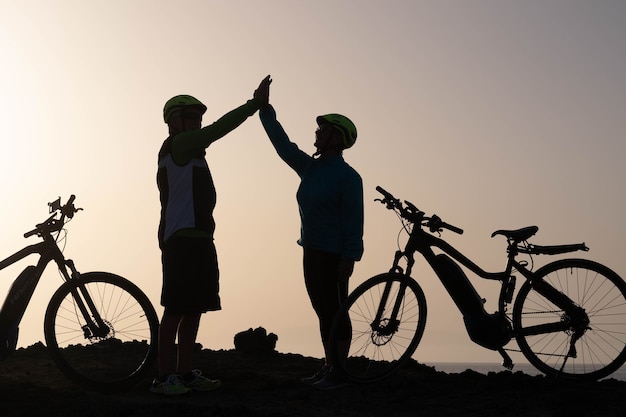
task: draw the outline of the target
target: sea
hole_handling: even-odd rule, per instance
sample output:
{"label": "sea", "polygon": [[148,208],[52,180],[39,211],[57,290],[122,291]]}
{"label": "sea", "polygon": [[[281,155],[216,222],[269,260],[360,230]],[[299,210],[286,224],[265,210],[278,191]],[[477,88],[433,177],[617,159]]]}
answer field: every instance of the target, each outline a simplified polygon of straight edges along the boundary
{"label": "sea", "polygon": [[[507,370],[501,364],[495,363],[461,363],[439,362],[426,363],[425,361],[424,365],[435,367],[435,370],[450,374],[455,373],[461,373],[469,369],[482,374],[487,374],[490,372],[501,372]],[[515,363],[512,372],[520,372],[532,376],[539,375],[543,374],[531,365],[526,363]],[[620,368],[608,377],[604,379],[613,379],[621,381],[626,381],[626,365]]]}

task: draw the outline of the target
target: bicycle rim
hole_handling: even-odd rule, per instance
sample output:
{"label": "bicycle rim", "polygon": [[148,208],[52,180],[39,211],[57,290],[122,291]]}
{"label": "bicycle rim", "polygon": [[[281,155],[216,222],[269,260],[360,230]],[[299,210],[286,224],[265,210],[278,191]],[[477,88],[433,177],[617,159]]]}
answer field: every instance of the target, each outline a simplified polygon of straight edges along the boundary
{"label": "bicycle rim", "polygon": [[[330,349],[336,369],[354,382],[373,382],[388,376],[399,368],[414,352],[422,337],[426,321],[426,302],[422,289],[412,278],[397,274],[388,273],[373,277],[356,288],[343,305],[335,320],[331,334],[330,344],[340,349]],[[347,359],[345,359],[345,347],[342,355],[339,340],[340,319],[348,315],[351,327],[351,339]],[[390,286],[389,296],[383,308],[383,313],[379,320],[376,319],[382,296],[386,286]],[[392,323],[392,309],[397,300],[399,307],[396,323]],[[401,287],[404,293],[399,300]]]}
{"label": "bicycle rim", "polygon": [[[614,272],[602,265],[592,261],[580,259],[567,259],[554,262],[543,267],[537,273],[542,279],[567,296],[578,306],[584,309],[585,319],[581,324],[535,291],[530,282],[524,282],[516,299],[513,312],[513,322],[517,334],[516,339],[522,352],[532,365],[546,374],[568,379],[585,380],[595,380],[606,377],[618,369],[626,360],[626,283]],[[568,322],[568,328],[564,331],[553,331],[535,335],[524,335],[530,327]]]}
{"label": "bicycle rim", "polygon": [[[61,286],[53,296],[46,312],[44,327],[47,346],[55,363],[64,374],[76,383],[91,389],[109,391],[124,389],[137,382],[151,371],[156,358],[156,352],[158,329],[158,320],[152,304],[142,291],[128,280],[112,274],[95,272],[82,274],[80,279],[67,282]],[[98,335],[87,324],[84,316],[79,310],[76,300],[72,294],[80,285],[84,286],[97,309],[106,326],[103,333]]]}

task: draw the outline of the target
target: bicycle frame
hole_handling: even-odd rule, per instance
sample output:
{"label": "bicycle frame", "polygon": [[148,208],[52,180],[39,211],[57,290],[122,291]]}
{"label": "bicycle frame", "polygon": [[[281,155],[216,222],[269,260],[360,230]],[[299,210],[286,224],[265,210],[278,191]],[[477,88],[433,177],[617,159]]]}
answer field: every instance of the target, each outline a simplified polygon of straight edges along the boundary
{"label": "bicycle frame", "polygon": [[[599,380],[611,374],[626,362],[626,340],[623,329],[626,324],[626,281],[608,267],[592,260],[566,257],[535,264],[535,255],[553,255],[589,249],[584,243],[564,245],[542,246],[529,242],[540,228],[533,226],[512,230],[496,230],[491,236],[504,236],[503,249],[507,250],[505,265],[495,273],[486,270],[448,243],[441,235],[445,230],[463,234],[462,229],[445,222],[436,215],[427,215],[408,201],[401,201],[380,187],[375,188],[383,197],[376,200],[398,215],[408,237],[406,243],[396,251],[391,269],[375,275],[358,285],[342,304],[336,316],[330,336],[331,354],[339,372],[355,382],[375,382],[394,372],[413,355],[423,337],[428,315],[427,298],[420,282],[411,276],[415,261],[415,253],[419,252],[437,276],[461,314],[468,335],[472,342],[500,354],[505,368],[512,369],[513,363],[507,352],[514,351],[522,353],[529,363],[547,375],[574,380]],[[500,282],[500,293],[492,301],[498,301],[498,308],[490,310],[468,277],[470,272],[484,279]],[[347,357],[341,344],[345,335],[339,332],[346,315],[353,324]],[[519,288],[515,288],[516,279],[521,280]]]}
{"label": "bicycle frame", "polygon": [[[51,234],[42,232],[43,241],[23,248],[0,262],[0,271],[35,253],[40,256],[32,274],[23,282],[16,286],[18,279],[16,279],[7,296],[0,312],[0,335],[5,336],[14,328],[18,326],[37,286],[48,264],[54,260],[65,281],[77,279],[80,275],[76,269],[72,260],[65,258]],[[72,294],[80,311],[87,322],[84,330],[86,337],[93,336],[104,336],[108,333],[109,329],[100,316],[90,296],[82,285],[77,285],[80,293],[73,289]]]}
{"label": "bicycle frame", "polygon": [[[516,257],[520,252],[530,254],[553,254],[570,252],[582,249],[587,250],[585,244],[527,247],[522,251],[519,246],[520,240],[508,236],[507,263],[503,272],[488,272],[472,261],[444,240],[423,230],[421,226],[426,226],[431,219],[441,220],[435,216],[429,219],[423,217],[423,213],[415,212],[408,216],[405,211],[403,218],[407,219],[413,226],[404,250],[395,252],[393,265],[389,272],[401,274],[409,278],[414,264],[414,253],[419,252],[433,270],[461,311],[465,315],[459,299],[474,300],[468,303],[473,309],[473,314],[487,315],[483,307],[483,302],[469,279],[461,271],[461,275],[450,274],[441,265],[433,248],[437,248],[443,253],[462,265],[481,278],[500,281],[501,287],[498,303],[498,311],[494,315],[497,321],[493,323],[494,332],[502,331],[502,323],[506,329],[495,341],[478,338],[474,338],[469,328],[470,336],[474,342],[490,349],[497,350],[504,359],[503,365],[510,369],[513,365],[512,360],[503,348],[509,340],[517,335],[520,330],[512,328],[510,320],[506,315],[507,304],[511,303],[515,284],[512,274],[514,269],[532,284],[533,289],[571,316],[583,320],[586,316],[584,310],[575,304],[571,299],[536,275],[533,271],[526,267],[526,262],[517,262]],[[391,283],[384,288],[379,307],[372,328],[381,334],[391,334],[397,331],[399,323],[397,319],[406,286],[401,285],[388,322],[381,321],[386,303],[391,291]],[[559,321],[526,328],[518,334],[530,335],[561,331],[566,331],[569,327],[568,323]],[[406,257],[406,272],[399,265],[399,260]],[[431,228],[430,231],[441,231],[440,227]]]}
{"label": "bicycle frame", "polygon": [[[61,198],[48,204],[50,216],[22,236],[26,237],[37,236],[38,243],[28,245],[0,261],[0,272],[15,264],[28,264],[11,284],[0,311],[0,361],[17,349],[20,323],[45,270],[50,263],[55,263],[60,274],[62,283],[50,296],[43,318],[43,330],[44,340],[52,360],[59,370],[71,380],[84,388],[105,392],[111,392],[128,388],[148,375],[157,357],[158,328],[159,322],[155,311],[148,297],[130,280],[110,272],[94,271],[79,273],[73,261],[64,256],[65,225],[81,209],[74,206],[75,195],[71,195],[65,204],[61,204]],[[31,255],[37,255],[37,260],[24,260]]]}
{"label": "bicycle frame", "polygon": [[480,277],[487,279],[505,281],[509,276],[513,267],[518,267],[522,268],[510,255],[505,271],[495,273],[487,272],[456,249],[445,241],[418,228],[412,231],[404,251],[397,251],[391,271],[398,272],[398,263],[402,256],[406,256],[407,260],[407,266],[406,275],[410,275],[414,264],[414,253],[419,252],[426,259],[429,264],[435,271],[438,269],[435,260],[436,255],[432,248],[436,247],[456,260]]}
{"label": "bicycle frame", "polygon": [[[507,249],[508,254],[506,268],[501,272],[488,272],[472,261],[444,240],[424,231],[416,224],[403,251],[397,251],[394,259],[394,263],[391,272],[403,273],[398,264],[400,259],[405,256],[407,260],[407,267],[405,275],[410,276],[414,262],[414,253],[419,251],[441,280],[439,266],[436,261],[436,255],[432,248],[437,247],[444,253],[450,256],[455,260],[483,279],[496,280],[501,281],[503,286],[507,284],[513,270],[517,271],[526,279],[532,282],[535,290],[559,307],[566,311],[570,310],[576,307],[571,300],[553,287],[536,278],[535,273],[527,268],[524,264],[515,259],[519,253],[518,242],[509,242]],[[563,253],[583,249],[584,245],[558,245],[547,247],[541,247],[548,253]],[[499,303],[499,309],[503,307],[502,298],[507,291],[501,291]],[[535,253],[529,250],[530,254]]]}

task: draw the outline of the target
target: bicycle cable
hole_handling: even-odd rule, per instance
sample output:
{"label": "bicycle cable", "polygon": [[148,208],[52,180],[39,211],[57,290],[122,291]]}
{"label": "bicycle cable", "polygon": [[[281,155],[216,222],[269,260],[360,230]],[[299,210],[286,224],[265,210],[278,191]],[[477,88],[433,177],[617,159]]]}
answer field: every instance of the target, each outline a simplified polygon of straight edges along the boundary
{"label": "bicycle cable", "polygon": [[525,250],[525,254],[527,254],[530,261],[530,266],[529,270],[532,271],[534,268],[534,259],[531,252],[532,249],[530,245],[526,239],[525,241],[521,242],[522,246]]}
{"label": "bicycle cable", "polygon": [[[402,246],[400,243],[400,238],[402,234],[403,230],[407,235],[409,240],[415,226],[415,224],[403,218],[400,214],[396,212],[396,214],[400,220],[402,225],[401,229],[398,231],[397,240],[397,244],[398,250],[402,251]],[[404,254],[405,258],[408,254]]]}
{"label": "bicycle cable", "polygon": [[[57,231],[57,234],[55,238],[55,242],[59,245],[59,243],[62,243],[62,247],[59,247],[60,252],[63,254],[67,244],[67,239],[68,233],[66,228],[64,227],[63,227]],[[58,273],[61,278],[63,282],[65,282],[65,278],[61,270],[58,270]],[[65,222],[64,226],[72,220],[73,219],[70,219],[66,222]],[[62,237],[61,233],[63,233]]]}
{"label": "bicycle cable", "polygon": [[[63,245],[60,249],[61,253],[63,253],[65,249],[67,242],[67,237],[68,233],[66,228],[61,228],[57,233],[57,237],[56,235],[55,242],[58,244],[62,242],[62,246]],[[61,235],[62,231],[63,233],[62,238]]]}

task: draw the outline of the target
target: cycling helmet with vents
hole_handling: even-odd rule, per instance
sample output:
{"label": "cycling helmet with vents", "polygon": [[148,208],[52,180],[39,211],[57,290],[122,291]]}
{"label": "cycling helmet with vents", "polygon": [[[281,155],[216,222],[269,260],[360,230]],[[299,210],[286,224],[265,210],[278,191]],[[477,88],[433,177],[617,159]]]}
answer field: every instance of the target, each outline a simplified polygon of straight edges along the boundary
{"label": "cycling helmet with vents", "polygon": [[357,137],[357,131],[355,126],[350,119],[342,115],[338,114],[328,114],[324,115],[318,116],[316,120],[319,126],[326,123],[331,125],[335,128],[342,134],[344,149],[349,148],[354,145]]}
{"label": "cycling helmet with vents", "polygon": [[168,100],[165,105],[163,111],[163,115],[165,123],[168,123],[169,117],[176,111],[186,107],[197,108],[202,115],[206,112],[207,108],[205,105],[195,98],[189,95],[178,95]]}

